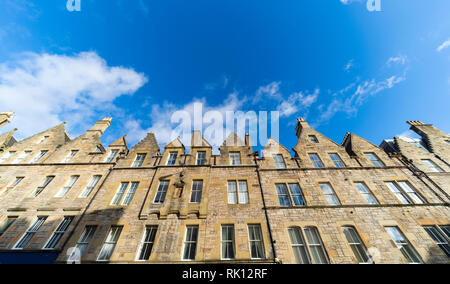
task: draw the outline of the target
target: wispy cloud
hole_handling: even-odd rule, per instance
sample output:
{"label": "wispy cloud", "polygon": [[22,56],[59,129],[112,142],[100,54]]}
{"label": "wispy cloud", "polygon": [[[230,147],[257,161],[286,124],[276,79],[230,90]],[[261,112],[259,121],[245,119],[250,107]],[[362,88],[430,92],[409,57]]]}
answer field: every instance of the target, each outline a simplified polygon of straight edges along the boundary
{"label": "wispy cloud", "polygon": [[299,112],[300,110],[304,110],[308,108],[317,101],[320,91],[321,90],[317,89],[311,94],[307,92],[297,92],[290,95],[286,100],[282,100],[282,102],[278,105],[277,109],[280,113],[280,117],[288,117],[294,114]]}
{"label": "wispy cloud", "polygon": [[266,98],[280,100],[282,99],[282,96],[280,92],[280,88],[281,82],[277,81],[275,81],[267,85],[259,87],[253,99],[253,104],[260,102],[263,98]]}
{"label": "wispy cloud", "polygon": [[21,55],[20,59],[0,64],[0,105],[3,110],[12,110],[16,112],[16,117],[13,121],[12,126],[19,126],[19,135],[26,136],[34,134],[64,120],[70,121],[70,125],[77,125],[75,131],[82,129],[97,119],[98,112],[108,113],[117,109],[113,103],[116,98],[126,94],[133,94],[147,82],[145,75],[137,72],[130,68],[108,66],[106,61],[94,52],[87,52],[68,56],[64,55],[27,53]]}
{"label": "wispy cloud", "polygon": [[344,66],[344,70],[347,72],[351,72],[349,71],[355,66],[354,61],[354,59],[352,59]]}
{"label": "wispy cloud", "polygon": [[408,57],[405,55],[400,55],[398,56],[391,57],[387,60],[386,65],[389,67],[396,64],[399,65],[403,65],[407,63]]}
{"label": "wispy cloud", "polygon": [[448,39],[448,40],[442,43],[437,49],[438,52],[440,52],[444,50],[445,49],[450,47],[450,39]]}

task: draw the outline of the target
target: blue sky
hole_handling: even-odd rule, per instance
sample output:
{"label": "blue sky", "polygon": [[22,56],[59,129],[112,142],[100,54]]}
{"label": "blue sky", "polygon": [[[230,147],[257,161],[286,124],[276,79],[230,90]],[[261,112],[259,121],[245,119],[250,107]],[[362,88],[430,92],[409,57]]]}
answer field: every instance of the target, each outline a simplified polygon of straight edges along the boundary
{"label": "blue sky", "polygon": [[280,142],[289,149],[296,145],[295,122],[297,117],[304,117],[319,131],[340,144],[346,132],[353,132],[376,144],[400,134],[409,134],[405,120],[418,120],[436,125],[446,133],[450,133],[450,16],[450,0],[381,0],[382,12],[368,12],[365,1],[324,0],[316,1],[223,0],[165,1],[141,0],[81,0],[81,12],[68,12],[65,0],[40,1],[22,0],[1,0],[0,5],[0,109],[16,111],[16,117],[8,128],[19,127],[18,137],[23,138],[63,121],[68,121],[67,128],[72,137],[79,135],[98,119],[108,116],[114,117],[112,125],[103,138],[106,145],[126,133],[131,146],[153,130],[162,146],[170,140],[168,130],[178,125],[170,123],[171,115],[179,109],[192,113],[193,102],[202,102],[204,110],[280,111]]}

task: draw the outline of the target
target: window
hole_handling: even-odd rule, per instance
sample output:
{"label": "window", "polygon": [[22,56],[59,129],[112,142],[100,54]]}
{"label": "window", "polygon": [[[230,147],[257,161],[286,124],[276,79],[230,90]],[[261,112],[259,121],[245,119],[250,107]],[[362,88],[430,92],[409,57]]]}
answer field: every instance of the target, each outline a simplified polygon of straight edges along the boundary
{"label": "window", "polygon": [[119,205],[120,201],[122,198],[129,184],[129,182],[122,182],[119,187],[113,198],[111,202],[111,205]]}
{"label": "window", "polygon": [[25,233],[15,245],[13,248],[14,249],[23,249],[29,242],[40,228],[47,218],[48,217],[38,217],[38,218],[32,226],[28,228],[28,229]]}
{"label": "window", "polygon": [[37,144],[40,144],[47,140],[49,137],[50,136],[43,136],[38,142]]}
{"label": "window", "polygon": [[125,197],[122,202],[122,205],[129,206],[131,202],[139,185],[139,182],[133,182],[132,181],[131,186],[128,190],[125,196]]}
{"label": "window", "polygon": [[42,158],[46,155],[48,151],[46,150],[44,150],[40,152],[37,156],[32,159],[30,163],[32,164],[36,163],[42,159],[40,158]]}
{"label": "window", "polygon": [[193,203],[200,203],[202,195],[202,189],[203,181],[201,180],[194,180],[192,186],[191,198],[190,202]]}
{"label": "window", "polygon": [[287,184],[276,184],[276,188],[280,204],[280,206],[292,206],[292,202],[295,206],[305,206],[306,204],[303,194],[300,187],[297,183],[290,183],[288,184],[290,192],[290,196],[286,185]]}
{"label": "window", "polygon": [[[435,242],[446,254],[446,255],[450,257],[450,248],[449,241],[445,236],[438,228],[439,227],[429,226],[425,226],[424,228],[429,235]],[[450,237],[450,236],[447,235],[447,237]],[[448,227],[450,226],[445,226]]]}
{"label": "window", "polygon": [[164,202],[167,191],[169,185],[169,181],[160,181],[160,183],[157,190],[154,201],[154,203],[162,203]]}
{"label": "window", "polygon": [[61,198],[65,196],[73,186],[79,178],[79,176],[71,176],[70,180],[66,183],[64,187],[60,189],[60,191],[54,196],[57,198]]}
{"label": "window", "polygon": [[222,259],[230,260],[235,258],[235,251],[234,230],[234,225],[222,225],[221,251],[222,251],[221,255]]}
{"label": "window", "polygon": [[277,169],[285,169],[286,167],[286,166],[283,156],[280,154],[274,154],[273,157],[274,162]]}
{"label": "window", "polygon": [[16,177],[16,178],[10,185],[6,187],[1,191],[0,190],[0,194],[2,194],[16,187],[24,178],[25,177]]}
{"label": "window", "polygon": [[177,152],[170,152],[169,155],[167,162],[167,165],[174,165],[176,164],[177,156]]}
{"label": "window", "polygon": [[142,240],[141,243],[138,255],[138,260],[142,261],[149,260],[154,242],[157,230],[157,226],[147,226]]}
{"label": "window", "polygon": [[3,163],[16,153],[15,151],[11,151],[3,155],[0,159],[0,163]]}
{"label": "window", "polygon": [[340,202],[333,189],[330,183],[320,183],[320,187],[324,194],[330,206],[331,205],[335,205],[333,206],[340,205]]}
{"label": "window", "polygon": [[301,264],[309,264],[311,263],[310,258],[310,256],[305,245],[305,243],[301,229],[297,227],[293,227],[288,229],[288,231],[290,238],[296,261],[296,263]]}
{"label": "window", "polygon": [[206,163],[206,152],[204,151],[201,151],[197,152],[196,166],[197,165],[205,165]]}
{"label": "window", "polygon": [[62,163],[66,163],[70,162],[73,157],[78,153],[78,150],[71,150],[71,151],[65,158]]}
{"label": "window", "polygon": [[435,163],[431,160],[427,159],[424,159],[422,160],[424,164],[428,166],[431,170],[433,172],[443,172],[445,171],[441,168]]}
{"label": "window", "polygon": [[136,158],[132,165],[132,167],[141,167],[146,157],[146,154],[137,154]]}
{"label": "window", "polygon": [[422,261],[420,257],[416,251],[398,228],[399,227],[385,227],[385,229],[397,247],[402,253],[409,263],[422,263]]}
{"label": "window", "polygon": [[329,155],[331,159],[337,168],[344,168],[346,167],[339,155],[336,153],[330,153]]}
{"label": "window", "polygon": [[363,243],[359,235],[354,227],[348,226],[343,226],[342,229],[347,240],[359,264],[368,263],[372,263],[372,261],[367,249]]}
{"label": "window", "polygon": [[365,153],[366,158],[371,161],[374,166],[377,167],[383,167],[385,166],[383,162],[379,159],[377,155],[373,153]]}
{"label": "window", "polygon": [[122,226],[112,226],[106,239],[98,256],[97,261],[109,261],[109,260],[112,255],[123,228]]}
{"label": "window", "polygon": [[313,259],[316,264],[328,264],[329,260],[324,247],[318,231],[317,228],[313,227],[307,227],[304,229],[309,249],[311,253]]}
{"label": "window", "polygon": [[400,183],[392,182],[387,182],[385,183],[388,187],[400,201],[403,204],[411,204],[415,203],[417,204],[421,204],[425,203],[425,200],[410,186],[408,182],[398,182]]}
{"label": "window", "polygon": [[265,257],[264,247],[261,229],[261,226],[258,224],[250,224],[252,225],[248,225],[250,248],[251,259],[264,259]]}
{"label": "window", "polygon": [[323,164],[318,155],[313,153],[314,154],[309,154],[310,159],[312,162],[314,167],[317,168],[322,168],[324,167]]}
{"label": "window", "polygon": [[31,151],[25,151],[25,152],[20,155],[20,156],[15,159],[13,163],[18,164],[19,164],[27,157],[33,152]]}
{"label": "window", "polygon": [[97,146],[94,152],[95,153],[103,153],[103,147],[99,146]]}
{"label": "window", "polygon": [[105,162],[108,163],[112,162],[117,155],[119,151],[117,150],[112,150],[106,159]]}
{"label": "window", "polygon": [[246,181],[237,181],[239,182],[233,181],[228,181],[228,204],[237,204],[239,201],[239,204],[248,204],[249,202],[248,190]]}
{"label": "window", "polygon": [[309,140],[313,143],[319,143],[319,142],[316,136],[314,135],[309,135]]}
{"label": "window", "polygon": [[63,220],[56,229],[44,247],[44,249],[54,249],[58,243],[59,241],[67,230],[73,220],[74,216],[69,216],[71,217],[65,217]]}
{"label": "window", "polygon": [[82,198],[87,198],[89,195],[93,190],[94,189],[101,178],[103,176],[99,175],[95,175],[91,180],[87,186],[80,195],[79,197]]}
{"label": "window", "polygon": [[361,182],[355,182],[355,185],[360,193],[367,202],[368,204],[373,205],[379,204],[377,200],[371,192],[367,187],[365,183]]}
{"label": "window", "polygon": [[241,165],[241,159],[240,152],[231,152],[229,153],[230,165]]}
{"label": "window", "polygon": [[95,233],[97,226],[86,226],[75,247],[68,259],[68,261],[77,261],[81,260],[81,258],[88,246]]}
{"label": "window", "polygon": [[197,244],[198,234],[198,226],[186,226],[186,231],[184,245],[183,257],[181,258],[184,260],[195,260]]}
{"label": "window", "polygon": [[34,191],[33,192],[31,196],[34,197],[36,197],[41,194],[44,189],[51,183],[54,178],[54,176],[47,176],[46,179],[42,185],[40,186]]}
{"label": "window", "polygon": [[16,216],[8,216],[7,218],[0,223],[0,236],[7,231],[10,226],[16,221],[18,217]]}

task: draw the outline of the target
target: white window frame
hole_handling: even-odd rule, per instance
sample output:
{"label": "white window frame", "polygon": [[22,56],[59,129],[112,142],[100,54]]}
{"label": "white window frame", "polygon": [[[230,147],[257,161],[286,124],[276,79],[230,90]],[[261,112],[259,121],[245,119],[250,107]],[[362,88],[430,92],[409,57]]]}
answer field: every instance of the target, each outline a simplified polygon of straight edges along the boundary
{"label": "white window frame", "polygon": [[[95,233],[97,229],[97,225],[86,225],[76,244],[75,248],[69,256],[67,261],[70,262],[76,261],[80,261],[84,253],[88,247],[90,242],[95,234]],[[78,255],[80,259],[74,259],[77,255],[76,256],[77,252],[81,253]]]}
{"label": "white window frame", "polygon": [[140,183],[138,182],[131,182],[131,186],[128,189],[122,200],[121,204],[124,206],[129,206],[131,203],[138,188]]}
{"label": "white window frame", "polygon": [[112,199],[110,203],[111,206],[119,206],[121,201],[127,190],[130,183],[131,182],[121,182]]}
{"label": "white window frame", "polygon": [[304,231],[309,231],[313,232],[316,236],[317,240],[318,238],[319,243],[311,243],[311,242],[308,238],[308,234],[305,232],[307,246],[312,256],[312,260],[317,264],[318,263],[316,259],[315,260],[314,255],[315,254],[311,253],[312,249],[312,247],[319,247],[325,257],[325,261],[327,261],[323,264],[329,264],[330,262],[329,258],[327,253],[322,239],[319,231],[317,227],[312,226],[308,226],[304,228]]}
{"label": "white window frame", "polygon": [[[149,226],[145,226],[144,232],[140,243],[139,248],[136,255],[136,261],[143,262],[148,261],[150,258],[151,257],[155,242],[156,238],[156,235],[158,231],[158,226],[156,225],[147,225]],[[148,259],[140,259],[141,254],[143,249],[145,245],[150,245],[151,243],[151,247],[149,257]],[[148,233],[148,230],[150,230],[150,234],[154,229],[153,239],[150,241],[146,241]]]}
{"label": "white window frame", "polygon": [[102,175],[94,175],[91,179],[89,183],[80,194],[79,197],[80,198],[87,198],[92,192],[95,188],[102,177]]}
{"label": "white window frame", "polygon": [[5,187],[0,191],[0,195],[1,195],[13,189],[22,182],[25,177],[16,177],[15,180]]}
{"label": "white window frame", "polygon": [[[109,262],[111,257],[113,254],[119,240],[121,234],[123,230],[123,226],[119,226],[115,225],[111,226],[107,236],[103,243],[102,247],[97,257],[97,262]],[[112,247],[111,252],[107,259],[100,259],[100,255],[101,256],[104,249],[106,250],[106,245],[111,245]],[[118,230],[118,234],[117,231],[113,232],[113,229]],[[115,238],[116,236],[117,234],[117,238]]]}
{"label": "white window frame", "polygon": [[[197,204],[201,203],[203,192],[203,180],[194,180],[192,181],[191,192],[190,203]],[[194,194],[194,192],[196,195],[195,194],[196,198],[199,194],[200,196],[198,201],[196,200],[193,201]],[[200,189],[198,189],[198,186],[194,186],[197,184],[195,183],[200,183]]]}
{"label": "white window frame", "polygon": [[[142,167],[143,164],[147,156],[147,154],[145,153],[138,153],[136,156],[136,157],[131,167],[135,168],[139,168]],[[139,157],[144,157],[142,158]]]}
{"label": "white window frame", "polygon": [[366,152],[368,153],[364,153],[365,157],[372,163],[374,167],[384,167],[386,166],[384,162],[380,159],[378,155],[373,152]]}
{"label": "white window frame", "polygon": [[108,156],[105,160],[106,163],[111,163],[117,155],[119,151],[120,150],[114,149],[112,150],[111,151]]}
{"label": "white window frame", "polygon": [[[336,168],[346,168],[346,164],[344,163],[342,159],[338,153],[329,153],[329,156],[330,158],[333,162]],[[338,159],[333,159],[336,158]]]}
{"label": "white window frame", "polygon": [[[247,180],[228,180],[227,183],[227,200],[228,204],[250,204],[248,188],[248,184]],[[234,183],[236,185],[235,187],[236,191],[230,191],[230,183]],[[230,202],[230,194],[234,194],[232,199],[236,201],[234,202]]]}
{"label": "white window frame", "polygon": [[[153,203],[156,204],[163,204],[165,201],[169,186],[170,186],[170,181],[168,180],[161,180],[158,185],[155,196],[153,200]],[[161,196],[163,195],[162,202],[161,200]],[[164,187],[161,187],[162,185],[164,182]],[[157,201],[157,197],[159,196],[159,198]],[[160,189],[164,189],[165,190],[160,190]]]}
{"label": "white window frame", "polygon": [[47,176],[43,184],[35,189],[32,193],[31,196],[33,198],[35,198],[41,194],[50,183],[54,180],[55,176]]}
{"label": "white window frame", "polygon": [[57,198],[63,198],[69,192],[80,177],[79,175],[74,175],[70,177],[70,178],[66,183],[57,193],[54,197]]}
{"label": "white window frame", "polygon": [[[296,261],[299,264],[311,264],[311,258],[310,254],[305,237],[304,237],[302,228],[297,226],[293,226],[295,227],[289,227],[288,229],[288,233],[291,245]],[[297,248],[297,247],[304,248],[302,249],[305,251],[306,259],[307,257],[306,262],[302,263],[299,263],[299,260],[295,257],[296,253],[295,252]],[[294,242],[293,238],[292,240],[291,231],[295,230],[299,232],[300,240],[301,238],[302,243],[294,243]]]}
{"label": "white window frame", "polygon": [[[206,151],[198,151],[196,157],[196,165],[202,166],[206,165],[207,160],[206,157]],[[204,154],[204,158],[199,158],[200,154]],[[201,164],[198,162],[202,161],[202,163]]]}
{"label": "white window frame", "polygon": [[[355,186],[360,194],[365,200],[369,205],[378,205],[379,203],[378,199],[377,199],[373,193],[368,187],[365,182],[354,182]],[[368,197],[371,197],[374,201],[374,203],[370,203]],[[365,192],[363,192],[358,185],[362,185],[362,188],[367,191]]]}
{"label": "white window frame", "polygon": [[441,173],[445,172],[444,170],[433,161],[430,159],[422,159],[422,161],[430,170],[431,168],[431,172],[436,172]]}
{"label": "white window frame", "polygon": [[[233,151],[229,153],[229,157],[230,163],[231,166],[235,166],[242,165],[241,153],[238,151]],[[237,158],[239,159],[236,159]]]}
{"label": "white window frame", "polygon": [[[45,250],[54,250],[71,224],[74,218],[74,216],[65,216],[61,222],[50,237],[45,244],[42,249]],[[47,247],[55,237],[56,241],[53,245],[52,247]]]}
{"label": "white window frame", "polygon": [[276,168],[279,169],[286,169],[286,164],[284,158],[282,154],[273,154],[273,160]]}
{"label": "white window frame", "polygon": [[314,168],[323,168],[325,167],[323,162],[318,153],[308,153],[308,155],[312,163]]}
{"label": "white window frame", "polygon": [[[397,226],[385,226],[384,228],[394,244],[399,249],[406,260],[411,264],[422,264],[423,262],[422,258],[403,233]],[[414,255],[419,261],[419,262],[414,261],[410,262],[402,249],[400,248],[404,246],[409,246],[411,251]],[[400,242],[395,242],[394,238],[388,229],[392,229],[395,230],[402,239]]]}
{"label": "white window frame", "polygon": [[[221,260],[232,260],[236,259],[235,237],[235,231],[234,224],[222,224],[221,227],[221,248],[220,246],[221,253],[220,251],[221,256]],[[224,243],[226,244],[231,243],[231,246],[233,250],[233,258],[228,258],[224,257],[223,252],[224,247]],[[223,237],[223,232],[224,228],[231,228],[232,230],[232,239],[230,240],[224,240]]]}
{"label": "white window frame", "polygon": [[18,157],[13,161],[13,164],[19,164],[33,152],[28,150],[26,151],[25,151]]}
{"label": "white window frame", "polygon": [[[329,182],[323,182],[319,183],[319,186],[325,197],[325,198],[330,206],[338,206],[342,205],[331,183]],[[322,185],[327,186],[331,191],[331,193],[326,193],[323,188]],[[331,203],[329,198],[326,197],[330,197],[336,201],[336,204],[332,204],[332,201]]]}
{"label": "white window frame", "polygon": [[79,151],[80,150],[71,150],[67,156],[66,156],[62,162],[63,163],[69,163],[67,162],[71,161],[72,158],[76,156]]}
{"label": "white window frame", "polygon": [[175,166],[176,164],[176,162],[178,158],[178,152],[169,152],[169,153],[166,163],[167,166]]}
{"label": "white window frame", "polygon": [[[260,260],[266,259],[266,255],[264,243],[264,239],[262,231],[262,228],[260,224],[248,224],[247,227],[248,232],[249,248],[250,255],[251,259]],[[263,255],[260,257],[253,257],[252,254],[252,242],[261,245]],[[259,230],[259,234],[261,238],[260,240],[254,239],[256,240],[252,240],[251,237],[250,231],[250,227],[257,227]]]}
{"label": "white window frame", "polygon": [[[29,243],[45,222],[47,218],[47,216],[41,216],[37,218],[37,219],[26,231],[16,243],[13,247],[14,250],[23,250]],[[22,241],[26,236],[30,236],[31,235],[26,242],[22,247],[17,247]]]}
{"label": "white window frame", "polygon": [[[199,225],[187,225],[185,230],[185,234],[183,244],[182,254],[181,257],[182,261],[195,261],[195,260],[197,256],[198,245],[199,231]],[[195,244],[194,258],[192,259],[185,259],[184,257],[187,243],[191,244]],[[195,241],[191,240],[188,241],[187,239],[188,233],[188,229],[195,229],[197,230],[196,239]]]}
{"label": "white window frame", "polygon": [[[347,243],[350,247],[355,257],[359,264],[371,264],[374,262],[373,261],[366,246],[362,240],[358,232],[355,227],[351,226],[342,226],[341,228],[347,241]],[[367,258],[367,262],[361,262],[358,258],[353,247],[357,247],[361,249],[364,253]],[[344,232],[348,231],[352,238],[357,239],[355,240],[350,240]],[[358,253],[361,253],[358,251],[357,249]],[[363,257],[365,256],[361,256],[359,257]]]}

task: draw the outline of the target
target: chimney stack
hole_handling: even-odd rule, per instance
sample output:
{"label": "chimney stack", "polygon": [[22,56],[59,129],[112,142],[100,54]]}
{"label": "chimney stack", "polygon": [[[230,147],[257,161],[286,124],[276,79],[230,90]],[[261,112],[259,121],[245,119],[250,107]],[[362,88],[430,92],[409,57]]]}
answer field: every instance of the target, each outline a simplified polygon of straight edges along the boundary
{"label": "chimney stack", "polygon": [[10,121],[12,118],[14,114],[15,113],[10,111],[8,112],[1,112],[0,115],[0,127],[4,126],[5,125],[10,122]]}
{"label": "chimney stack", "polygon": [[112,117],[106,117],[101,120],[97,121],[95,125],[89,130],[87,131],[94,132],[99,132],[101,136],[111,124]]}

